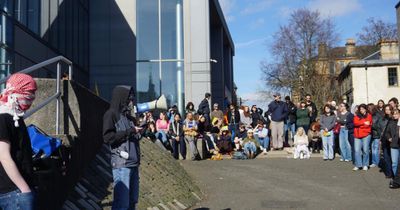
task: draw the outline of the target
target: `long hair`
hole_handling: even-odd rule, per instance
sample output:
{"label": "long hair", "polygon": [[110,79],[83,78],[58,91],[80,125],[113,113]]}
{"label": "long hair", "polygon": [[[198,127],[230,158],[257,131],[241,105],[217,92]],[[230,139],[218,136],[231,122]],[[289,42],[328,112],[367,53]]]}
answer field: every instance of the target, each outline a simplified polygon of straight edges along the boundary
{"label": "long hair", "polygon": [[366,110],[366,112],[365,116],[368,115],[369,112],[368,107],[366,104],[360,104],[358,107],[358,114],[361,116],[362,115],[360,109],[361,111],[361,107],[362,108]]}
{"label": "long hair", "polygon": [[[188,102],[186,106],[186,110],[193,111],[194,109],[194,104],[192,102]],[[192,109],[190,109],[190,106],[192,106]]]}
{"label": "long hair", "polygon": [[[333,112],[333,111],[330,105],[329,104],[325,104],[323,108],[323,110],[322,110],[324,115],[331,114],[332,116]],[[325,111],[327,107],[328,108],[330,109],[330,112],[328,113]]]}
{"label": "long hair", "polygon": [[[299,127],[296,132],[297,137],[298,136],[301,136],[306,135],[305,132],[304,128],[303,127]],[[301,132],[302,135],[300,135]]]}

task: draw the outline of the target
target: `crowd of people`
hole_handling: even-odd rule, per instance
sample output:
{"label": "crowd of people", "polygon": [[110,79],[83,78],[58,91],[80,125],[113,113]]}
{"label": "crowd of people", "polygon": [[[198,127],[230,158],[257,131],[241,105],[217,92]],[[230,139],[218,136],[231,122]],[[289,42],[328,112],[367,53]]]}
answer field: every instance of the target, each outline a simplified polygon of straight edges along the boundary
{"label": "crowd of people", "polygon": [[[373,167],[380,167],[386,178],[394,179],[398,176],[399,142],[399,128],[398,122],[399,114],[397,98],[391,98],[387,105],[382,99],[376,104],[362,104],[349,106],[345,101],[338,104],[334,101],[329,101],[319,110],[308,93],[304,99],[295,104],[288,95],[282,101],[279,93],[274,94],[274,99],[268,106],[268,110],[264,111],[255,105],[250,107],[245,105],[238,107],[233,104],[223,107],[216,103],[210,107],[211,94],[207,93],[204,99],[197,108],[191,101],[186,106],[185,113],[180,113],[175,105],[166,112],[160,112],[157,120],[150,111],[139,116],[139,123],[145,130],[142,135],[164,149],[170,151],[175,159],[186,159],[188,151],[192,160],[199,160],[200,156],[197,141],[201,140],[205,142],[209,157],[217,155],[230,155],[234,158],[238,156],[244,159],[252,159],[259,155],[267,155],[269,151],[284,149],[293,154],[293,159],[309,159],[313,154],[322,152],[323,160],[328,161],[334,160],[335,156],[340,157],[340,162],[349,162],[354,164],[353,171],[362,170],[366,171]],[[390,187],[396,188],[396,182],[390,181]]]}

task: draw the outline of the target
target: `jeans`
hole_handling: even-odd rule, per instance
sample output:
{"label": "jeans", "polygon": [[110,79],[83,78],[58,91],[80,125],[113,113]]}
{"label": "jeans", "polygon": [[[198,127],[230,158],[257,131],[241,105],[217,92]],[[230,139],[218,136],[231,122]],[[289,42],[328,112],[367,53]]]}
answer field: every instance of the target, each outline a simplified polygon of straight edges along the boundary
{"label": "jeans", "polygon": [[369,148],[371,136],[369,135],[361,139],[356,138],[354,139],[355,157],[355,165],[356,167],[360,167],[369,166]]}
{"label": "jeans", "polygon": [[334,143],[334,135],[332,131],[329,131],[330,136],[324,136],[323,134],[324,130],[321,130],[322,141],[323,145],[323,158],[324,160],[329,159],[333,159],[334,157],[334,149],[333,151]]}
{"label": "jeans", "polygon": [[180,137],[180,139],[178,142],[176,139],[172,139],[172,142],[173,156],[175,159],[179,159],[179,151],[183,159],[186,159],[186,145],[185,141],[183,137]]}
{"label": "jeans", "polygon": [[384,163],[383,169],[384,169],[385,176],[389,177],[393,177],[392,166],[391,156],[391,152],[390,148],[384,146],[382,147],[383,151],[383,155]]}
{"label": "jeans", "polygon": [[0,209],[5,210],[15,210],[19,209],[24,210],[34,210],[35,208],[35,199],[34,194],[33,192],[27,193],[23,193],[22,194],[20,190],[16,190],[11,192],[3,194],[0,195]]}
{"label": "jeans", "polygon": [[396,148],[392,148],[390,149],[391,151],[392,167],[393,177],[397,177],[398,175],[398,167],[399,157],[400,149]]}
{"label": "jeans", "polygon": [[257,136],[258,141],[263,148],[268,149],[269,143],[270,143],[270,139],[267,137],[262,138],[258,137]]}
{"label": "jeans", "polygon": [[158,131],[156,134],[156,136],[164,145],[168,144],[168,139],[166,133],[163,131]]}
{"label": "jeans", "polygon": [[291,133],[291,138],[293,139],[296,132],[296,124],[294,123],[286,123],[284,127],[285,141],[287,143],[288,143],[289,135],[288,131],[292,132]]}
{"label": "jeans", "polygon": [[249,142],[245,144],[244,144],[243,148],[245,153],[248,154],[251,152],[251,153],[256,154],[257,150],[257,149],[254,143],[253,142]]}
{"label": "jeans", "polygon": [[112,210],[136,210],[139,196],[139,167],[133,167],[131,168],[123,168],[113,169],[114,191],[114,200],[112,206]]}
{"label": "jeans", "polygon": [[344,127],[343,129],[343,126],[340,130],[339,137],[339,143],[340,151],[342,159],[352,161],[351,146],[349,142],[348,135],[348,129]]}
{"label": "jeans", "polygon": [[231,134],[231,140],[233,144],[234,142],[235,135],[238,131],[238,124],[229,124],[228,128]]}
{"label": "jeans", "polygon": [[191,159],[194,160],[198,158],[199,157],[199,153],[197,147],[197,139],[195,137],[191,136],[185,135],[185,139],[186,141],[189,145],[190,150],[191,154]]}
{"label": "jeans", "polygon": [[379,164],[380,156],[379,145],[380,139],[373,139],[372,143],[371,144],[371,150],[372,160],[372,164],[376,165],[377,167]]}

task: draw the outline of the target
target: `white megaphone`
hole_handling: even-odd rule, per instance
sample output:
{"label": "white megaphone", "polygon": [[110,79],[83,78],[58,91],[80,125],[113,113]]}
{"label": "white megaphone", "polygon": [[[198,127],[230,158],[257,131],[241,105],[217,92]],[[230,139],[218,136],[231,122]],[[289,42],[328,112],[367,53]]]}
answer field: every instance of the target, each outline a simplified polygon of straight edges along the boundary
{"label": "white megaphone", "polygon": [[148,111],[157,109],[168,110],[167,103],[166,99],[164,95],[162,95],[157,99],[149,102],[137,104],[137,111],[138,113],[142,113]]}

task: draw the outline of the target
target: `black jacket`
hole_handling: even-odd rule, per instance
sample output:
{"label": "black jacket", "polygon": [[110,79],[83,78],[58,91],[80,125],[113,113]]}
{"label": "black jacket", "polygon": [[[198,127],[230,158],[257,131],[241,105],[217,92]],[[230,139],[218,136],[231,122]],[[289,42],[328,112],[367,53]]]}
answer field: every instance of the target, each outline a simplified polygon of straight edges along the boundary
{"label": "black jacket", "polygon": [[311,123],[316,121],[316,119],[318,115],[318,111],[316,106],[314,102],[309,103],[311,104],[306,104],[306,108],[310,107],[310,106],[312,107],[312,111],[310,119]]}
{"label": "black jacket", "polygon": [[[138,166],[140,163],[140,157],[139,136],[135,135],[136,133],[134,123],[131,116],[129,114],[128,103],[128,99],[130,94],[133,90],[133,88],[129,86],[116,86],[113,91],[112,99],[110,105],[110,107],[104,115],[103,120],[103,136],[104,142],[110,145],[111,151],[111,160],[113,168],[134,167]],[[129,158],[125,159],[120,155],[121,151],[127,152],[129,154]]]}
{"label": "black jacket", "polygon": [[385,125],[382,124],[382,122],[383,118],[381,114],[376,113],[373,115],[372,132],[372,139],[380,139]]}
{"label": "black jacket", "polygon": [[240,122],[240,114],[238,110],[235,110],[234,112],[234,116],[231,111],[228,111],[227,115],[228,123],[229,124],[239,124]]}
{"label": "black jacket", "polygon": [[[390,120],[387,127],[386,137],[389,144],[390,143],[390,148],[399,148],[399,127],[397,125],[398,121],[396,120]],[[391,142],[388,140],[391,139]]]}
{"label": "black jacket", "polygon": [[290,101],[290,102],[285,103],[287,104],[288,114],[286,121],[288,123],[293,124],[291,123],[296,123],[296,114],[297,108],[294,103]]}
{"label": "black jacket", "polygon": [[210,109],[209,102],[206,98],[204,99],[203,99],[199,105],[198,109],[198,113],[202,115],[209,115],[210,113]]}

